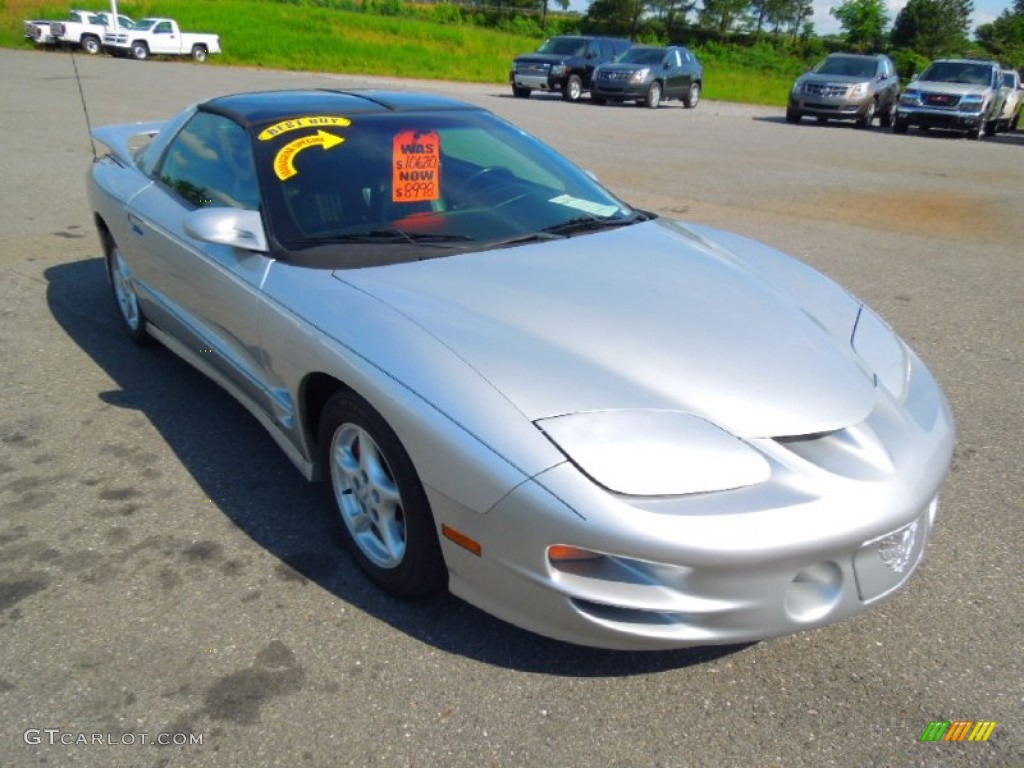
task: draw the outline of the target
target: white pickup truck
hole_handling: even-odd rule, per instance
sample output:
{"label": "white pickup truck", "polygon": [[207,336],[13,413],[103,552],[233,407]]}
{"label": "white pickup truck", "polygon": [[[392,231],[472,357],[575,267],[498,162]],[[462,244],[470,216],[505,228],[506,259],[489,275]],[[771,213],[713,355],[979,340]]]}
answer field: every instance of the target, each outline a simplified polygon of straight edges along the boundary
{"label": "white pickup truck", "polygon": [[[56,43],[72,46],[80,46],[87,54],[98,54],[102,49],[102,37],[111,28],[112,15],[108,12],[94,12],[78,10],[71,10],[67,20],[50,22],[49,30]],[[118,15],[118,26],[123,29],[131,29],[135,24],[128,16]]]}
{"label": "white pickup truck", "polygon": [[147,59],[152,55],[189,55],[198,62],[206,61],[210,54],[217,54],[221,52],[219,36],[215,34],[182,32],[177,22],[166,18],[147,18],[135,23],[132,29],[107,30],[103,38],[103,48],[116,55],[128,55],[139,60]]}

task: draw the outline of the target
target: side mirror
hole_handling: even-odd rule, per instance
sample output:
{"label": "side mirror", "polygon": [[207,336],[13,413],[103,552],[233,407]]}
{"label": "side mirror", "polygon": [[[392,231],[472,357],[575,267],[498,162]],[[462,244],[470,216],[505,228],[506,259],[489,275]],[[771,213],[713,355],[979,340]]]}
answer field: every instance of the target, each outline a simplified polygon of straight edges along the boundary
{"label": "side mirror", "polygon": [[264,253],[269,250],[261,216],[259,211],[222,207],[200,209],[189,213],[184,218],[183,226],[186,234],[201,241],[230,246],[250,251]]}

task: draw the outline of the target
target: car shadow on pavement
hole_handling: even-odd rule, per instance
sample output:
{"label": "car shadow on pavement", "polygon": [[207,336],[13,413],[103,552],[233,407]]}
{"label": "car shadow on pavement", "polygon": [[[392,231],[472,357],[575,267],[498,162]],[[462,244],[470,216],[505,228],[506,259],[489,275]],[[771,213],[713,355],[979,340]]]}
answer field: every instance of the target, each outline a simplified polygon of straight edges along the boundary
{"label": "car shadow on pavement", "polygon": [[340,545],[320,485],[306,482],[259,424],[241,405],[208,379],[158,344],[144,349],[134,346],[122,332],[107,282],[102,259],[96,258],[54,266],[46,270],[48,308],[63,330],[114,382],[115,387],[97,395],[107,404],[139,412],[152,425],[217,509],[208,514],[222,514],[279,561],[274,575],[283,581],[313,583],[345,602],[438,649],[502,667],[545,674],[580,676],[625,676],[686,667],[733,654],[750,644],[659,652],[629,653],[584,648],[544,638],[514,627],[446,594],[418,602],[393,599],[371,585]]}

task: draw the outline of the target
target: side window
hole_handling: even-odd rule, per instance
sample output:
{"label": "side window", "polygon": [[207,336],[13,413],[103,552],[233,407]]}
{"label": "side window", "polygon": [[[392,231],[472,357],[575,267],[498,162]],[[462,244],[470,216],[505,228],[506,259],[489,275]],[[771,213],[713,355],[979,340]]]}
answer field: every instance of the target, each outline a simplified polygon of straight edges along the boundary
{"label": "side window", "polygon": [[673,50],[670,54],[670,65],[677,68],[682,66],[682,62],[679,50]]}
{"label": "side window", "polygon": [[170,34],[172,31],[170,23],[165,21],[158,24],[155,29],[155,33],[162,34]]}
{"label": "side window", "polygon": [[260,200],[250,139],[243,128],[225,117],[199,111],[178,134],[170,145],[159,173],[159,180],[191,204],[198,207],[233,207],[257,210]]}
{"label": "side window", "polygon": [[589,42],[586,54],[588,58],[600,58],[600,47],[597,41],[593,40]]}

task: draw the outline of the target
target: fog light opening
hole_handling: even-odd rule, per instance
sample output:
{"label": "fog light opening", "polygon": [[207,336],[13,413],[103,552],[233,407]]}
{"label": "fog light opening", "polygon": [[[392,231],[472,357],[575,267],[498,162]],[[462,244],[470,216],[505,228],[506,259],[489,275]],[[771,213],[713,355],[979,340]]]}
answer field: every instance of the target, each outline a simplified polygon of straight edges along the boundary
{"label": "fog light opening", "polygon": [[836,563],[829,561],[815,564],[798,572],[788,587],[785,598],[785,610],[792,619],[801,622],[811,622],[820,620],[828,614],[840,600],[843,577],[841,569]]}

